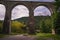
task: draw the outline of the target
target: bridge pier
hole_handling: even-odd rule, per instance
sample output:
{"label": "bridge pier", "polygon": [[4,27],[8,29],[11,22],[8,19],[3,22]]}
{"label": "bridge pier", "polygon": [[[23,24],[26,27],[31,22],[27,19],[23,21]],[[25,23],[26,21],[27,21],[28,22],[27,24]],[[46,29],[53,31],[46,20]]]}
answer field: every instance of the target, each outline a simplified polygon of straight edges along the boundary
{"label": "bridge pier", "polygon": [[7,6],[6,11],[7,9],[5,16],[5,18],[3,24],[3,34],[10,34],[11,32],[11,7],[10,9],[9,4],[6,3],[6,8]]}
{"label": "bridge pier", "polygon": [[37,34],[35,32],[35,28],[34,24],[35,24],[34,18],[34,14],[33,9],[34,11],[33,6],[31,2],[29,10],[30,11],[29,16],[29,21],[28,25],[30,26],[28,26],[29,30],[28,28],[29,32],[27,33],[32,34]]}

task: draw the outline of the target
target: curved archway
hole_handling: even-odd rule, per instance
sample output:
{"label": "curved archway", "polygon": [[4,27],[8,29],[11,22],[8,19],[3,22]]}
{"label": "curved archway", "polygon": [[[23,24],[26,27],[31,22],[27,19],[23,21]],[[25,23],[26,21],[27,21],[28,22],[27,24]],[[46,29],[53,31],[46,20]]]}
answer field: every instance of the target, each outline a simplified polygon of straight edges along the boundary
{"label": "curved archway", "polygon": [[[52,21],[51,23],[51,17],[52,13],[51,12],[47,7],[43,6],[40,6],[36,7],[34,11],[35,21],[35,25],[36,29],[41,31],[42,32],[48,33],[51,32],[51,25]],[[44,27],[45,30],[43,30]],[[49,31],[46,31],[47,30]]]}
{"label": "curved archway", "polygon": [[[26,24],[28,20],[29,12],[28,8],[25,6],[24,5],[18,5],[16,6],[12,9],[12,16],[11,16],[11,20],[13,20],[11,26],[12,27],[11,30],[12,30],[12,32],[14,32],[14,30],[17,30],[15,32],[21,32],[21,30],[20,27],[23,27],[26,26],[27,24]],[[13,28],[13,27],[15,27]],[[15,21],[14,21],[15,20]],[[15,28],[15,29],[14,29]],[[24,30],[24,29],[23,30]],[[18,31],[17,31],[18,30]]]}
{"label": "curved archway", "polygon": [[1,4],[0,5],[0,20],[4,20],[6,9],[5,5]]}
{"label": "curved archway", "polygon": [[18,5],[14,7],[12,11],[12,20],[17,19],[23,17],[28,17],[29,15],[29,11],[27,7],[23,5]]}
{"label": "curved archway", "polygon": [[34,16],[51,16],[51,12],[50,11],[47,7],[43,6],[39,6],[35,8],[34,11]]}

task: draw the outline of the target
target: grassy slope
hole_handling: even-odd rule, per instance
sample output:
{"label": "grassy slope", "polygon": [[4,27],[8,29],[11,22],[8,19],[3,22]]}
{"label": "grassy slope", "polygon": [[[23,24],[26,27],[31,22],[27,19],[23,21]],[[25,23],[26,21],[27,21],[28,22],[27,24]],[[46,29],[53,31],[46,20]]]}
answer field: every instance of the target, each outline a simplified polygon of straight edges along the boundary
{"label": "grassy slope", "polygon": [[[37,40],[60,40],[60,35],[53,35],[49,33],[38,33],[34,36],[37,36]],[[6,36],[7,35],[1,34],[0,33],[0,38],[2,38]],[[14,35],[14,34],[13,33],[13,35]]]}
{"label": "grassy slope", "polygon": [[53,35],[49,33],[37,33],[36,37],[37,35],[37,40],[60,40],[60,35]]}

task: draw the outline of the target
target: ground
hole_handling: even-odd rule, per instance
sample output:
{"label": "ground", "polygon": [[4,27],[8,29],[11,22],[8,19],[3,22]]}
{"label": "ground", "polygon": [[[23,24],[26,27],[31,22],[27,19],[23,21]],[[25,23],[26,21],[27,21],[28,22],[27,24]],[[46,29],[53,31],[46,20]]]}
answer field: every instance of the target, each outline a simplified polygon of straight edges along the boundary
{"label": "ground", "polygon": [[36,35],[32,35],[24,34],[19,34],[7,35],[6,36],[2,34],[0,34],[0,40],[60,40],[60,35],[53,35],[50,33],[37,33]]}
{"label": "ground", "polygon": [[27,36],[19,35],[16,35],[12,36],[7,36],[3,38],[0,38],[0,40],[36,40],[36,37],[31,36]]}

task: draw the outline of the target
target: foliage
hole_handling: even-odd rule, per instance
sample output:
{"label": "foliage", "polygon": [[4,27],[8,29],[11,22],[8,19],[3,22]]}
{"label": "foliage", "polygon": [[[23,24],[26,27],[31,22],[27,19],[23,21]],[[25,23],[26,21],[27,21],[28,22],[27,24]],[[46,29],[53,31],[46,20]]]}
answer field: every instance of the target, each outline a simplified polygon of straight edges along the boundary
{"label": "foliage", "polygon": [[46,27],[44,22],[43,20],[41,27],[42,25],[41,30],[42,32],[46,33]]}
{"label": "foliage", "polygon": [[[38,31],[38,32],[50,33],[52,28],[52,24],[51,17],[47,16],[46,17],[44,16],[45,17],[40,17],[40,20],[38,16],[38,19],[36,19],[37,22],[35,24],[36,28]],[[39,30],[40,30],[41,31],[39,31]]]}
{"label": "foliage", "polygon": [[[39,30],[39,32],[43,32],[44,29],[44,33],[50,33],[51,32],[51,26],[52,26],[51,17],[50,16],[44,16],[43,17],[41,16],[39,17],[39,16],[37,16],[35,17],[35,27],[36,27],[36,30]],[[27,28],[27,21],[28,21],[26,17],[17,20],[15,20],[11,22],[11,30],[12,32],[16,32],[16,33],[23,33],[23,32],[27,32],[27,29],[26,28]],[[25,19],[24,21],[23,19]],[[27,21],[26,20],[27,20]],[[44,22],[43,22],[44,21]]]}
{"label": "foliage", "polygon": [[[40,30],[41,28],[41,32],[46,33],[50,33],[51,31],[51,25],[49,21],[50,20],[44,20],[43,22],[42,20],[41,26]],[[47,23],[47,21],[48,21],[48,22]]]}
{"label": "foliage", "polygon": [[22,27],[25,27],[26,25],[20,22],[16,21],[12,21],[11,26],[12,33],[13,32],[22,33],[23,32]]}
{"label": "foliage", "polygon": [[60,14],[59,16],[60,12],[57,16],[57,18],[55,22],[54,21],[55,26],[55,30],[57,34],[60,34]]}
{"label": "foliage", "polygon": [[0,34],[0,38],[2,38],[6,36],[4,34]]}
{"label": "foliage", "polygon": [[47,33],[51,33],[52,25],[51,17],[50,19],[46,19],[44,22],[46,27],[45,26],[46,30]]}
{"label": "foliage", "polygon": [[60,0],[54,0],[56,1],[55,4],[56,8],[55,6],[57,17],[56,15],[56,20],[54,20],[54,25],[56,34],[60,34],[60,8],[59,10],[60,4]]}
{"label": "foliage", "polygon": [[55,4],[57,10],[60,6],[60,0],[54,0],[56,1]]}
{"label": "foliage", "polygon": [[36,37],[37,35],[37,40],[60,40],[60,35],[53,35],[49,33],[37,33]]}
{"label": "foliage", "polygon": [[[49,16],[36,16],[34,17],[35,21],[35,26],[36,32],[42,32],[40,31],[42,28],[42,26],[41,26],[43,22],[42,22],[44,19],[44,23],[46,27],[45,26],[46,30],[45,31],[49,32],[47,33],[51,32],[51,28],[52,24],[51,17]],[[17,19],[17,21],[25,23],[27,26],[28,18],[29,17],[22,17],[24,18]],[[27,21],[26,22],[26,20],[27,20]],[[23,27],[23,29],[24,29],[24,28]]]}

